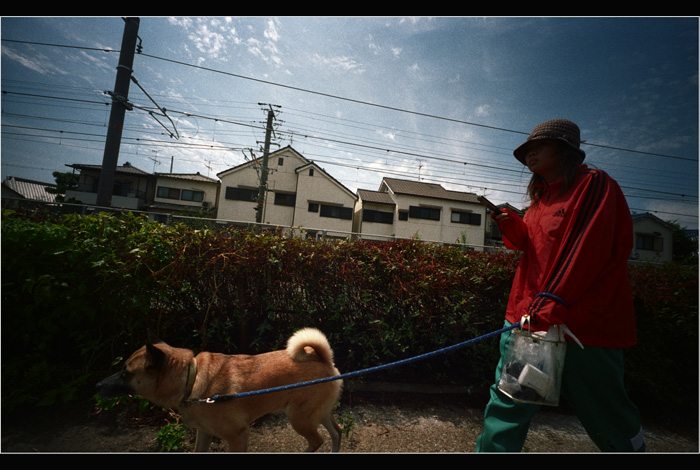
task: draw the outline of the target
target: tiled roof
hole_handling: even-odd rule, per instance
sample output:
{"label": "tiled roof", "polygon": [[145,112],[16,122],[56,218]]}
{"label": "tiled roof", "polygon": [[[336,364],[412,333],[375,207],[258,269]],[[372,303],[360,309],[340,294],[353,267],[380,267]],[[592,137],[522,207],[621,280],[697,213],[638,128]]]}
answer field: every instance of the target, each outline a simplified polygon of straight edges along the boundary
{"label": "tiled roof", "polygon": [[[138,176],[150,176],[152,175],[133,166],[128,162],[123,165],[116,166],[116,171],[117,173],[137,175]],[[82,164],[69,164],[65,166],[67,166],[75,169],[84,170],[84,169],[89,170],[102,171],[102,165]]]}
{"label": "tiled roof", "polygon": [[181,173],[155,173],[156,176],[164,178],[169,178],[186,180],[193,181],[213,183],[217,183],[218,180],[208,177],[204,176],[199,173],[191,173],[187,174]]}
{"label": "tiled roof", "polygon": [[439,199],[479,203],[476,194],[447,190],[438,184],[419,182],[392,178],[384,178],[382,184],[392,191],[393,193]]}
{"label": "tiled roof", "polygon": [[49,186],[55,188],[57,184],[51,183],[45,183],[22,178],[10,176],[3,181],[3,185],[4,185],[27,199],[51,202],[55,202],[56,195],[46,192],[45,187]]}
{"label": "tiled roof", "polygon": [[395,205],[395,201],[391,197],[391,195],[385,192],[374,191],[361,189],[358,189],[357,192],[361,199],[365,202],[391,205]]}

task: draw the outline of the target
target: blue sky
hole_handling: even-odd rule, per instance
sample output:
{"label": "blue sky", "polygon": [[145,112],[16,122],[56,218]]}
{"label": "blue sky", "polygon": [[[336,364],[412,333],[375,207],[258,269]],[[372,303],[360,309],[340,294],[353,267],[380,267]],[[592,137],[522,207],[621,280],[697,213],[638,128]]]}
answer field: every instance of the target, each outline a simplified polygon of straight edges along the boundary
{"label": "blue sky", "polygon": [[[383,176],[436,182],[449,189],[472,192],[521,208],[529,173],[511,154],[537,123],[553,118],[568,118],[580,125],[588,164],[609,172],[621,185],[633,212],[649,212],[688,228],[698,228],[698,18],[318,17],[141,17],[139,31],[143,54],[136,55],[132,75],[169,118],[153,119],[151,100],[132,82],[129,98],[136,108],[127,113],[119,161],[152,172],[191,172],[212,176],[245,161],[251,150],[260,157],[268,104],[277,111],[274,149],[290,145],[350,189],[378,189]],[[120,17],[2,17],[2,179],[12,175],[52,183],[52,171],[71,171],[64,165],[75,163],[102,164],[109,109],[106,91],[113,91],[119,54],[120,45],[125,24]]]}

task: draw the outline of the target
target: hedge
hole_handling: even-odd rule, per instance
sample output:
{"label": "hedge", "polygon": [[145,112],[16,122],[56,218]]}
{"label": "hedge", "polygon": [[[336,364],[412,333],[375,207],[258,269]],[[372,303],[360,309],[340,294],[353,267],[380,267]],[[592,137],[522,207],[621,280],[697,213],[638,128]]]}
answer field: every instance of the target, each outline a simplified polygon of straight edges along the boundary
{"label": "hedge", "polygon": [[[2,222],[2,402],[7,411],[22,405],[42,406],[71,400],[91,389],[96,379],[113,370],[113,366],[142,344],[150,329],[175,346],[229,353],[256,353],[284,347],[287,337],[300,327],[313,326],[325,332],[334,348],[336,363],[341,372],[354,371],[440,349],[500,329],[518,255],[506,253],[492,254],[410,240],[390,242],[353,241],[322,241],[285,237],[275,232],[244,229],[197,230],[181,225],[163,225],[133,214],[66,215],[57,219],[35,218],[6,209]],[[631,390],[642,399],[673,406],[697,404],[697,266],[668,265],[631,267],[641,343],[628,351],[627,381]],[[491,384],[498,352],[495,338],[409,365],[366,376],[365,380],[387,380],[467,385],[480,394]]]}

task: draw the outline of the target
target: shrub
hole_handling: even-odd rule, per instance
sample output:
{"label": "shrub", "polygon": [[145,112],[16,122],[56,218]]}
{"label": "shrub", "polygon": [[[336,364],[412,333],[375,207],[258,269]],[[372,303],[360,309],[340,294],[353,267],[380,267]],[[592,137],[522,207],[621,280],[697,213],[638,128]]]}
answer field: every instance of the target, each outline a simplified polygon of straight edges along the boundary
{"label": "shrub", "polygon": [[[336,365],[344,373],[423,354],[500,329],[518,256],[506,253],[492,254],[410,240],[392,242],[348,241],[321,242],[305,239],[283,237],[273,231],[192,229],[181,225],[166,226],[132,214],[83,216],[67,215],[61,220],[32,220],[6,210],[2,219],[3,383],[3,405],[7,410],[22,404],[47,404],[72,398],[110,372],[110,365],[143,344],[148,328],[173,345],[231,353],[255,353],[282,348],[295,329],[310,326],[324,330],[335,351]],[[633,391],[655,399],[669,393],[667,384],[672,382],[677,399],[697,404],[697,267],[672,265],[631,267],[638,316],[640,345],[631,349],[628,358],[628,380]],[[367,380],[381,379],[462,384],[482,392],[491,384],[498,353],[497,339],[479,342],[434,358],[381,372]]]}

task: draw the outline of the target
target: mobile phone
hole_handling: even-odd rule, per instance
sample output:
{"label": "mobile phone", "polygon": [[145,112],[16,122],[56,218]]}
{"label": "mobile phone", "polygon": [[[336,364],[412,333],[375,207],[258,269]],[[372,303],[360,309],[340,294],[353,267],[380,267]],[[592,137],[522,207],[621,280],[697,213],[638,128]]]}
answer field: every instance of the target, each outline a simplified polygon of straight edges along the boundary
{"label": "mobile phone", "polygon": [[482,204],[495,213],[502,212],[501,209],[500,209],[487,199],[485,197],[481,196],[477,196],[477,198]]}

